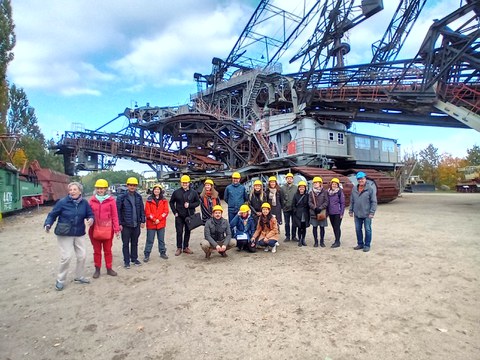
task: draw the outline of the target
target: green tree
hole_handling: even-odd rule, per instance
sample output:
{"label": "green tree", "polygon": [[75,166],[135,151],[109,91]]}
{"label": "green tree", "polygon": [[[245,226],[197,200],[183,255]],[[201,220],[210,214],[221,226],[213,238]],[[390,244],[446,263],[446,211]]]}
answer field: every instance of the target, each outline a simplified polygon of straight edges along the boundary
{"label": "green tree", "polygon": [[444,154],[438,166],[438,180],[441,185],[447,185],[451,189],[455,189],[457,184],[459,180],[458,169],[466,166],[467,162],[465,159],[461,159],[456,157],[453,157],[449,154]]}
{"label": "green tree", "polygon": [[467,149],[467,155],[466,159],[471,166],[476,166],[480,165],[480,146],[476,145],[474,145],[471,149]]}
{"label": "green tree", "polygon": [[12,16],[11,0],[0,0],[0,134],[5,133],[7,113],[9,107],[8,84],[7,78],[6,76],[8,64],[13,60],[14,56],[12,51],[15,45],[16,41],[14,30],[14,24]]}
{"label": "green tree", "polygon": [[441,160],[441,156],[438,152],[438,148],[434,148],[433,144],[429,144],[427,147],[419,152],[418,160],[419,172],[421,177],[428,183],[432,183],[437,186],[438,184],[438,166]]}

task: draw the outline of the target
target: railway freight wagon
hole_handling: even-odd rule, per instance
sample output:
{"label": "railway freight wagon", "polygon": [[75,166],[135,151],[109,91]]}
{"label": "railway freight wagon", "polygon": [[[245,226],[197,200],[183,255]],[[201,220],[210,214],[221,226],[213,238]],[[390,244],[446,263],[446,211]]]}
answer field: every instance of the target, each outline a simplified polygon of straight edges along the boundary
{"label": "railway freight wagon", "polygon": [[8,163],[0,162],[0,214],[11,212],[38,205],[43,203],[43,189],[40,183],[26,180],[14,166]]}

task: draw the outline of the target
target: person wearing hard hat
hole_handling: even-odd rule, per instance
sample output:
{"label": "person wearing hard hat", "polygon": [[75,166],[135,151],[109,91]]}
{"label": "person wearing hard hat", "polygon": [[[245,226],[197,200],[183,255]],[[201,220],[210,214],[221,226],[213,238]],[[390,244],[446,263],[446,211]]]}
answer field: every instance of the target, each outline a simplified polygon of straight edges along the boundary
{"label": "person wearing hard hat", "polygon": [[182,252],[186,254],[193,254],[193,251],[189,247],[189,243],[191,231],[186,224],[186,218],[195,214],[195,210],[200,204],[200,200],[197,191],[190,188],[191,178],[187,175],[182,175],[180,181],[182,186],[173,192],[169,203],[172,211],[175,217],[176,239],[176,244],[177,248],[174,256],[179,256]]}
{"label": "person wearing hard hat", "polygon": [[223,257],[227,257],[226,251],[236,246],[236,240],[232,239],[232,235],[228,221],[222,217],[223,213],[223,209],[219,204],[213,207],[212,218],[208,219],[204,228],[204,235],[205,239],[200,242],[200,245],[205,254],[206,259],[210,258],[212,251],[215,250]]}
{"label": "person wearing hard hat", "polygon": [[335,238],[335,242],[330,247],[334,248],[340,247],[341,229],[341,225],[344,213],[345,207],[345,196],[343,191],[340,185],[340,180],[337,178],[333,178],[330,182],[330,186],[327,192],[329,201],[327,211],[333,230]]}
{"label": "person wearing hard hat", "polygon": [[[313,187],[309,195],[310,219],[310,223],[313,228],[312,232],[314,237],[314,247],[319,247],[318,236],[318,227],[320,227],[320,246],[325,247],[324,239],[325,235],[325,227],[328,226],[326,210],[328,205],[328,196],[326,191],[323,186],[323,181],[321,177],[317,176],[312,179]],[[306,247],[306,242],[303,242],[302,245]]]}
{"label": "person wearing hard hat", "polygon": [[298,246],[301,247],[305,242],[306,233],[306,229],[310,226],[310,214],[309,209],[308,198],[307,185],[305,181],[300,181],[297,186],[297,193],[294,195],[292,207],[293,217],[293,222],[295,226],[298,230],[299,236]]}
{"label": "person wearing hard hat", "polygon": [[254,220],[251,215],[250,207],[245,204],[240,207],[238,214],[235,216],[229,226],[233,229],[232,233],[237,242],[237,247],[239,251],[243,250],[247,250],[250,252],[256,252],[255,242],[251,240],[256,229],[256,225]]}
{"label": "person wearing hard hat", "polygon": [[144,262],[148,262],[153,247],[155,236],[157,237],[159,254],[161,258],[165,260],[168,259],[164,238],[165,238],[165,232],[167,217],[169,213],[169,206],[168,201],[164,198],[164,194],[160,184],[153,184],[152,194],[147,199],[145,205],[146,225],[147,231],[146,242],[144,250]]}
{"label": "person wearing hard hat", "polygon": [[130,266],[130,262],[136,266],[140,266],[141,263],[138,259],[138,239],[142,228],[144,228],[146,219],[142,196],[137,191],[138,183],[138,179],[134,177],[129,177],[126,182],[128,190],[117,197],[117,207],[121,232],[122,241],[123,245],[122,249],[124,261],[124,267],[129,270]]}
{"label": "person wearing hard hat", "polygon": [[280,226],[282,223],[282,212],[284,196],[278,184],[276,176],[270,176],[268,180],[268,186],[266,192],[267,201],[271,206],[271,214],[276,217],[277,222]]}
{"label": "person wearing hard hat", "polygon": [[213,180],[209,179],[205,180],[203,189],[200,195],[201,213],[204,224],[208,219],[212,217],[212,213],[214,205],[220,205],[219,195],[216,189],[215,189]]}
{"label": "person wearing hard hat", "polygon": [[241,205],[245,204],[247,200],[247,196],[245,187],[240,183],[241,175],[237,172],[232,173],[232,183],[226,187],[224,194],[224,199],[228,206],[228,221],[231,222],[238,212]]}
{"label": "person wearing hard hat", "polygon": [[258,222],[259,217],[261,216],[262,212],[261,208],[262,204],[268,202],[263,188],[262,180],[254,180],[253,186],[249,195],[247,203],[251,210],[251,216],[252,216],[256,226]]}
{"label": "person wearing hard hat", "polygon": [[116,200],[107,193],[108,183],[106,179],[98,179],[95,184],[95,191],[89,202],[95,217],[95,221],[93,226],[91,226],[88,233],[93,247],[93,254],[95,271],[92,277],[95,279],[99,277],[101,268],[102,258],[102,248],[103,248],[105,263],[107,270],[107,274],[111,276],[117,276],[117,272],[113,270],[112,265],[113,261],[112,248],[114,234],[119,234],[120,230]]}
{"label": "person wearing hard hat", "polygon": [[297,186],[293,183],[294,177],[292,173],[287,173],[285,177],[286,183],[280,187],[283,195],[283,213],[285,221],[285,242],[291,241],[291,239],[295,241],[299,239],[296,238],[297,229],[292,219],[293,215],[293,210],[292,206],[294,197],[297,192]]}
{"label": "person wearing hard hat", "polygon": [[264,251],[267,252],[271,249],[272,253],[275,253],[277,250],[279,235],[278,224],[276,218],[271,213],[271,205],[267,202],[262,205],[262,215],[260,216],[256,230],[252,237],[259,246],[263,246],[265,247]]}
{"label": "person wearing hard hat", "polygon": [[[357,246],[353,249],[358,250],[363,249],[364,253],[370,251],[372,236],[372,221],[377,208],[377,200],[376,193],[372,185],[367,181],[365,172],[360,171],[355,175],[359,184],[353,188],[350,201],[349,215],[354,217],[357,242]],[[365,239],[363,236],[363,226],[365,229]]]}

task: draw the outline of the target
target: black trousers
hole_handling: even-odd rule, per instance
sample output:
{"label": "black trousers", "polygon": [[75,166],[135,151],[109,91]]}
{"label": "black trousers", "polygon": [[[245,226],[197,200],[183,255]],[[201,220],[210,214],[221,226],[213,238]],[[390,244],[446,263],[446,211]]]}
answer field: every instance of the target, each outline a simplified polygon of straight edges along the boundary
{"label": "black trousers", "polygon": [[133,262],[138,260],[138,239],[140,235],[140,226],[134,227],[123,226],[121,234],[122,241],[123,245],[122,249],[124,261],[125,264],[129,264],[131,260]]}
{"label": "black trousers", "polygon": [[184,218],[180,216],[176,216],[175,219],[176,239],[177,249],[185,249],[189,247],[190,233],[191,233],[187,226],[186,225],[185,218]]}
{"label": "black trousers", "polygon": [[335,238],[335,242],[336,242],[340,243],[341,233],[341,227],[342,219],[339,214],[335,214],[333,215],[329,215],[330,222],[332,226]]}

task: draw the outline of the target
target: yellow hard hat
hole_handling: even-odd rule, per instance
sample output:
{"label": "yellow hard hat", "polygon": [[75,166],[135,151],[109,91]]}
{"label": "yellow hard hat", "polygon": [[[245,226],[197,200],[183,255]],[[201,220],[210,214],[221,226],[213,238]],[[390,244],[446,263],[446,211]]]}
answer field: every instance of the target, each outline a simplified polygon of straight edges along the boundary
{"label": "yellow hard hat", "polygon": [[261,207],[262,209],[265,208],[271,209],[271,205],[268,203],[266,202],[262,204]]}
{"label": "yellow hard hat", "polygon": [[329,182],[334,183],[340,184],[340,182],[338,178],[334,178]]}
{"label": "yellow hard hat", "polygon": [[263,185],[261,180],[255,180],[253,185]]}
{"label": "yellow hard hat", "polygon": [[307,187],[307,183],[304,181],[299,181],[298,185],[296,186],[303,186]]}
{"label": "yellow hard hat", "polygon": [[318,176],[315,176],[312,181],[313,183],[318,182],[323,182],[322,178]]}
{"label": "yellow hard hat", "polygon": [[243,213],[250,211],[250,207],[247,205],[245,204],[241,206],[240,207],[239,211]]}
{"label": "yellow hard hat", "polygon": [[108,188],[108,184],[107,180],[103,179],[98,179],[95,183],[94,187],[97,188]]}
{"label": "yellow hard hat", "polygon": [[223,212],[223,209],[221,205],[215,205],[212,210],[212,212],[219,211]]}
{"label": "yellow hard hat", "polygon": [[161,190],[162,190],[162,186],[161,185],[157,183],[158,184],[154,184],[152,188],[152,189],[159,188]]}
{"label": "yellow hard hat", "polygon": [[291,173],[287,173],[285,177],[288,178],[288,177],[292,177],[293,179],[294,175]]}
{"label": "yellow hard hat", "polygon": [[181,183],[189,183],[191,181],[189,176],[187,175],[183,175],[180,180]]}
{"label": "yellow hard hat", "polygon": [[205,180],[204,184],[207,184],[214,185],[214,182],[210,179],[206,179],[208,180]]}
{"label": "yellow hard hat", "polygon": [[135,185],[138,185],[138,179],[134,177],[129,177],[126,182],[127,186],[129,184]]}
{"label": "yellow hard hat", "polygon": [[240,173],[239,172],[235,172],[232,174],[232,178],[236,179],[240,179],[241,177]]}
{"label": "yellow hard hat", "polygon": [[271,181],[275,181],[276,183],[277,179],[275,176],[270,176],[268,180],[270,182]]}

